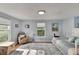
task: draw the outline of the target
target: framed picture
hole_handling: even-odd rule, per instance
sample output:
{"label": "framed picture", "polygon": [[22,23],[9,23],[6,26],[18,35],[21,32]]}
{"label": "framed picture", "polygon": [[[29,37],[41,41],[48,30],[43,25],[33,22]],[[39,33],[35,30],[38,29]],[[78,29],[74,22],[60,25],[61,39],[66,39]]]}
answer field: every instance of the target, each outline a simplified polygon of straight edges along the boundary
{"label": "framed picture", "polygon": [[30,26],[31,25],[27,24],[26,23],[25,28],[30,28]]}
{"label": "framed picture", "polygon": [[15,27],[18,28],[19,26],[19,24],[15,24]]}
{"label": "framed picture", "polygon": [[74,17],[74,28],[79,28],[79,16],[75,16],[77,17]]}
{"label": "framed picture", "polygon": [[58,23],[53,23],[52,26],[52,31],[58,31]]}

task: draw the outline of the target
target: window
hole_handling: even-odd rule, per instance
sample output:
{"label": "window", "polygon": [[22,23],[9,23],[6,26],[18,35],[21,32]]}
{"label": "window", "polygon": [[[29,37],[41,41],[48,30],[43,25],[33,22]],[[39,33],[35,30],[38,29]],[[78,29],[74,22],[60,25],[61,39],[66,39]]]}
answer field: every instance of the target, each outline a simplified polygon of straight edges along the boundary
{"label": "window", "polygon": [[45,36],[45,23],[37,23],[37,36]]}
{"label": "window", "polygon": [[7,40],[11,37],[9,36],[10,34],[10,26],[5,24],[0,24],[0,42],[9,41]]}

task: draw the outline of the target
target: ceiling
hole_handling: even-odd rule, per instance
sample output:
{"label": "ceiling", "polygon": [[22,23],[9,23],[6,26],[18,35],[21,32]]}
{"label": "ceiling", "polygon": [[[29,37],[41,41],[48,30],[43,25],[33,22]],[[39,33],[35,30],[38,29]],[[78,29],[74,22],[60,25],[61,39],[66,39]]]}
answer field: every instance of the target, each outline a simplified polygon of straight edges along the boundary
{"label": "ceiling", "polygon": [[[57,19],[62,19],[74,16],[79,16],[79,4],[75,3],[76,4],[73,4],[69,3],[71,4],[65,3],[3,3],[5,4],[1,3],[0,4],[0,12],[3,12],[11,16],[15,17],[19,19],[26,20],[43,20],[52,19],[50,20]],[[44,10],[47,12],[43,15],[40,15],[36,12],[39,10]]]}

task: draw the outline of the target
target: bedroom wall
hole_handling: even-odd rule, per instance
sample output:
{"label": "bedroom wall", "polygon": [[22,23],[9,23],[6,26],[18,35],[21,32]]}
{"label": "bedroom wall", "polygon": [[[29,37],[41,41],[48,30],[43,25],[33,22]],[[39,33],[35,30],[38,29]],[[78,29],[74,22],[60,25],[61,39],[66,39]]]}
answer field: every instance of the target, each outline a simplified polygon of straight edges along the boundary
{"label": "bedroom wall", "polygon": [[[13,20],[15,19],[11,20],[11,28],[12,26],[11,30],[12,28],[11,33],[11,37],[12,35],[11,40],[13,41],[17,41],[16,38],[17,40],[17,35],[19,31],[22,31],[26,33],[26,35],[30,36],[30,40],[31,42],[33,38],[33,34],[35,34],[35,41],[49,42],[52,40],[53,34],[52,30],[50,29],[52,29],[51,26],[52,23],[59,23],[59,32],[61,36],[69,37],[72,36],[72,29],[74,25],[73,24],[73,20],[72,22],[73,18],[69,18],[63,21],[64,20],[53,21],[55,20],[47,20],[45,21],[41,20],[43,21],[37,20],[39,21],[35,20],[29,20],[25,21]],[[46,37],[42,37],[44,38],[37,37],[36,32],[36,23],[39,23],[37,22],[42,22],[46,23]],[[29,24],[30,26],[30,28],[25,28],[25,24]],[[15,28],[15,24],[19,24],[19,28]],[[73,26],[72,27],[72,25],[73,25]]]}
{"label": "bedroom wall", "polygon": [[[21,21],[13,19],[11,21],[11,41],[12,41],[16,42],[17,40],[17,35],[21,30]],[[18,28],[14,26],[16,25],[14,24],[18,24],[19,27]]]}
{"label": "bedroom wall", "polygon": [[[63,31],[61,30],[62,26],[61,27],[62,23],[61,20],[54,20],[56,21],[52,20],[33,20],[21,21],[18,19],[7,14],[0,12],[0,17],[7,19],[11,21],[11,41],[12,41],[16,42],[17,40],[17,35],[19,31],[24,31],[29,37],[30,35],[30,42],[32,37],[33,39],[33,34],[35,34],[35,41],[43,41],[50,42],[53,36],[53,33],[51,29],[51,24],[54,22],[60,23],[60,27],[59,27],[61,31],[59,32]],[[46,24],[46,37],[41,38],[37,37],[36,32],[36,23],[38,22],[45,22]],[[29,24],[30,26],[29,30],[28,28],[25,28],[25,24]],[[17,29],[15,26],[15,24],[18,24],[19,26]]]}
{"label": "bedroom wall", "polygon": [[68,18],[64,20],[63,20],[62,24],[63,22],[62,26],[63,32],[63,36],[67,37],[71,37],[72,35],[72,31],[74,27],[74,18],[72,17],[70,18]]}
{"label": "bedroom wall", "polygon": [[[50,42],[53,36],[53,34],[51,26],[52,23],[59,23],[59,32],[62,33],[62,21],[60,20],[55,20],[57,21],[51,20],[26,20],[28,21],[23,21],[22,24],[21,28],[22,26],[22,31],[23,31],[32,38],[33,38],[33,34],[35,34],[35,38],[34,36],[36,42],[37,41],[41,41],[44,42],[42,41],[46,42]],[[42,22],[46,23],[46,36],[41,38],[36,35],[36,25],[38,22]],[[25,24],[29,24],[30,26],[30,28],[25,28]],[[31,38],[30,41],[32,40]],[[61,34],[60,33],[60,35],[61,35]]]}
{"label": "bedroom wall", "polygon": [[[10,20],[11,22],[11,41],[12,41],[16,42],[17,40],[17,35],[19,31],[23,31],[29,36],[30,36],[30,42],[32,39],[31,38],[33,38],[33,34],[35,34],[35,41],[45,41],[50,42],[53,36],[53,33],[51,29],[51,24],[54,23],[59,23],[59,31],[61,36],[65,36],[68,37],[72,36],[72,30],[74,27],[74,17],[69,18],[62,20],[34,20],[20,21],[20,20],[6,14],[2,13],[0,13],[0,17],[6,19]],[[36,32],[36,23],[38,23],[39,22],[45,22],[46,24],[46,37],[41,38],[37,37]],[[29,24],[30,26],[30,28],[25,28],[25,24]],[[15,24],[18,24],[19,26],[17,29],[15,26]],[[6,22],[5,21],[5,23],[6,23]]]}
{"label": "bedroom wall", "polygon": [[[63,20],[29,20],[25,21],[13,20],[15,19],[11,20],[11,24],[12,28],[10,29],[12,29],[11,33],[12,31],[11,36],[12,36],[11,39],[13,41],[18,41],[16,40],[18,32],[21,31],[25,32],[26,34],[26,35],[30,36],[30,40],[31,42],[33,38],[33,34],[35,34],[35,38],[34,36],[35,41],[40,41],[44,42],[42,41],[46,42],[50,42],[52,40],[53,34],[52,30],[51,29],[51,24],[54,23],[59,23],[59,30],[60,36],[71,37],[72,35],[72,31],[74,27],[74,17],[70,17],[72,18],[68,18]],[[36,23],[39,23],[37,22],[42,22],[46,23],[46,37],[40,38],[41,37],[37,37],[36,32]],[[25,28],[25,24],[26,25],[29,24],[30,26],[30,28]],[[19,28],[15,28],[15,24],[19,24]]]}
{"label": "bedroom wall", "polygon": [[[29,37],[30,35],[30,42],[32,37],[33,39],[33,34],[35,34],[35,41],[45,41],[50,42],[53,36],[53,33],[51,29],[51,24],[55,22],[59,23],[59,28],[60,32],[59,30],[61,36],[65,36],[68,37],[72,36],[72,30],[74,27],[74,17],[69,18],[62,20],[33,20],[21,21],[18,19],[9,15],[2,12],[0,12],[0,17],[6,19],[10,20],[11,22],[11,41],[12,41],[16,42],[17,40],[17,35],[19,31],[24,31]],[[45,22],[46,24],[46,37],[41,38],[37,37],[36,32],[36,23],[38,23],[39,22]],[[25,28],[25,24],[29,24],[30,26],[29,30],[28,28]],[[18,24],[19,26],[17,29],[15,26],[15,24]],[[6,22],[5,21],[5,23],[6,23]]]}
{"label": "bedroom wall", "polygon": [[[61,36],[69,37],[72,36],[72,30],[74,27],[74,18],[70,18],[63,20],[32,20],[22,21],[12,18],[8,19],[9,18],[5,18],[7,19],[11,21],[11,41],[12,41],[16,42],[17,40],[17,36],[18,32],[22,31],[25,32],[29,37],[30,35],[30,41],[32,41],[33,35],[34,33],[35,35],[35,41],[40,41],[44,42],[42,41],[46,42],[50,42],[53,36],[53,33],[51,29],[52,29],[51,26],[52,23],[59,23],[59,32]],[[46,37],[40,38],[41,37],[37,37],[36,32],[36,23],[39,23],[37,22],[42,22],[46,23]],[[30,28],[25,28],[25,24],[29,24],[30,26]],[[15,26],[15,24],[18,24],[19,26],[17,29]],[[7,23],[6,21],[5,23]],[[3,18],[4,18],[4,17],[3,16]],[[2,23],[2,22],[1,21],[1,23]]]}
{"label": "bedroom wall", "polygon": [[[35,22],[30,20],[31,21],[24,21],[20,22],[22,23],[21,27],[22,29],[21,30],[26,33],[27,36],[30,36],[30,40],[31,42],[31,37],[32,39],[34,32],[35,34],[35,29],[36,25],[35,27]],[[26,25],[29,24],[30,26],[30,28],[26,28],[25,25]]]}
{"label": "bedroom wall", "polygon": [[[11,21],[11,41],[12,41],[16,42],[17,40],[17,36],[18,32],[22,31],[25,32],[29,37],[30,35],[30,42],[32,40],[33,36],[34,33],[35,35],[35,41],[40,41],[44,42],[42,41],[46,42],[50,42],[53,36],[53,33],[51,29],[52,29],[51,26],[52,23],[59,23],[59,32],[61,36],[69,37],[72,36],[72,30],[74,27],[74,18],[72,18],[74,17],[63,20],[32,20],[22,21],[12,18],[5,18]],[[39,23],[37,22],[42,22],[46,23],[46,37],[41,38],[37,37],[36,32],[36,23]],[[30,26],[30,28],[25,28],[25,24],[29,24]],[[19,26],[17,29],[15,26],[15,24],[18,24]],[[3,16],[2,18],[4,18]],[[5,21],[5,23],[6,23],[6,22]]]}

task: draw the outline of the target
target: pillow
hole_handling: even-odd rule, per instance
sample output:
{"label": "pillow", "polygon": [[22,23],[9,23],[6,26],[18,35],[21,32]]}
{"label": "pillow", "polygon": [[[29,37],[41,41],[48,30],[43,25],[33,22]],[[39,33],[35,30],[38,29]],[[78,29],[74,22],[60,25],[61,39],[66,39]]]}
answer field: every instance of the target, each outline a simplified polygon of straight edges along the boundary
{"label": "pillow", "polygon": [[21,35],[18,39],[19,44],[23,44],[28,42],[28,37],[27,37],[23,35]]}
{"label": "pillow", "polygon": [[70,42],[72,42],[74,38],[75,37],[71,37],[67,40]]}
{"label": "pillow", "polygon": [[69,42],[74,43],[75,43],[75,40],[79,38],[79,37],[70,37],[69,40]]}
{"label": "pillow", "polygon": [[25,37],[25,35],[21,35],[19,36],[20,38]]}
{"label": "pillow", "polygon": [[79,42],[79,38],[74,41]]}

